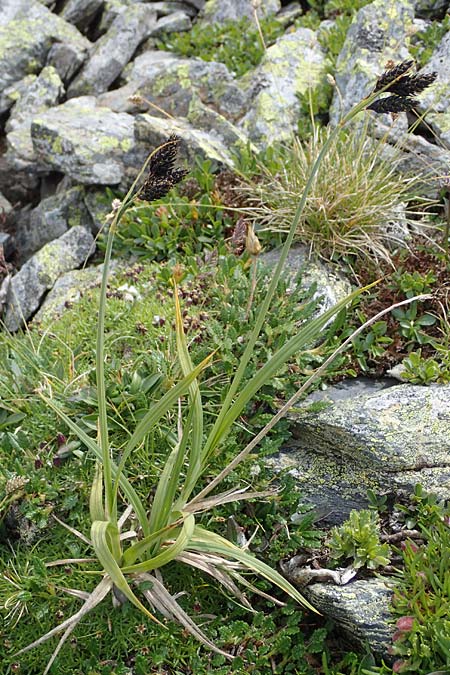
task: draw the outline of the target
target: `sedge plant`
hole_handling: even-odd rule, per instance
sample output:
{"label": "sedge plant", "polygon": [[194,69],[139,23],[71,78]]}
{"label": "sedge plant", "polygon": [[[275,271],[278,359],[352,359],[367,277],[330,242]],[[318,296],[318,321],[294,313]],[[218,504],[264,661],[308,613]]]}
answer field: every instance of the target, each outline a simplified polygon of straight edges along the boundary
{"label": "sedge plant", "polygon": [[[96,372],[98,407],[97,437],[89,435],[65,413],[61,404],[52,397],[51,381],[40,392],[42,399],[53,409],[96,459],[96,469],[91,488],[89,508],[92,522],[90,536],[68,528],[92,547],[93,555],[89,562],[97,562],[99,582],[89,594],[67,589],[72,594],[83,598],[84,603],[78,612],[23,649],[18,654],[37,646],[56,635],[62,634],[44,673],[48,673],[64,643],[83,617],[112,593],[114,603],[129,601],[148,617],[159,623],[156,613],[167,619],[177,621],[206,646],[228,658],[233,658],[211,641],[174,598],[164,584],[164,566],[175,561],[198,569],[212,577],[252,612],[252,606],[240,587],[246,588],[276,603],[280,602],[252,584],[244,573],[251,572],[264,578],[310,610],[315,608],[279,573],[244,549],[198,523],[198,515],[225,503],[266,496],[270,493],[255,493],[238,487],[217,493],[216,488],[245,458],[313,380],[314,375],[231,462],[201,489],[210,460],[223,447],[234,424],[252,398],[296,352],[317,341],[327,322],[364,290],[357,290],[320,316],[307,323],[271,357],[249,381],[244,382],[245,372],[267,314],[310,191],[322,162],[335,138],[352,119],[402,79],[407,83],[411,64],[405,68],[394,68],[384,74],[383,86],[376,86],[373,93],[354,107],[327,138],[310,172],[265,297],[256,313],[255,322],[242,357],[213,424],[209,425],[204,412],[199,378],[211,360],[211,355],[198,365],[192,363],[183,329],[182,314],[174,277],[177,352],[183,376],[140,419],[120,453],[111,442],[108,426],[105,371],[105,322],[108,276],[114,237],[123,216],[138,197],[151,201],[165,195],[187,172],[174,166],[180,140],[174,135],[151,153],[123,201],[116,203],[107,237],[97,323]],[[128,479],[126,472],[127,461],[158,423],[178,406],[176,433],[168,437],[167,458],[151,500],[142,498]],[[141,188],[142,177],[147,169],[148,174]],[[69,562],[86,563],[86,558]],[[67,565],[68,560],[51,563]]]}

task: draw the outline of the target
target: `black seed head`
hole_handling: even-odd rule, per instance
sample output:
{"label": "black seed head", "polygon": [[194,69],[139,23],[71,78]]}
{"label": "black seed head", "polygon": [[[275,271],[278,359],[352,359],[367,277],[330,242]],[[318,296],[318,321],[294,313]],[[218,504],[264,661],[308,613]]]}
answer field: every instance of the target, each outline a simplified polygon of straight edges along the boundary
{"label": "black seed head", "polygon": [[395,95],[380,99],[375,101],[368,106],[367,107],[368,110],[372,110],[378,113],[398,113],[411,110],[418,102],[411,98],[404,98]]}
{"label": "black seed head", "polygon": [[188,171],[184,169],[174,169],[177,152],[181,139],[175,135],[171,135],[169,139],[158,148],[156,150],[151,158],[149,165],[149,173],[139,192],[139,197],[149,202],[162,198],[167,195],[171,188],[182,180],[187,175]]}
{"label": "black seed head", "polygon": [[395,64],[389,65],[386,69],[378,79],[376,83],[375,87],[373,91],[376,92],[385,89],[385,91],[390,91],[390,89],[386,89],[384,88],[398,80],[402,76],[404,76],[407,71],[411,69],[414,64],[414,60],[408,60],[396,65]]}

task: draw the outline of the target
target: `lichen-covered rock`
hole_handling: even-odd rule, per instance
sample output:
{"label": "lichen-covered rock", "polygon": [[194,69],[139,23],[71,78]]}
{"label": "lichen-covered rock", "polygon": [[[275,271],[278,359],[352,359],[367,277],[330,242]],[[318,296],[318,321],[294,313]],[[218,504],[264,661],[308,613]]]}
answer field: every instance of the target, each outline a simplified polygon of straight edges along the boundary
{"label": "lichen-covered rock", "polygon": [[[301,590],[302,592],[316,609],[333,619],[345,633],[362,647],[369,646],[370,650],[378,656],[389,659],[388,650],[392,643],[394,628],[391,621],[390,604],[392,596],[392,591],[389,587],[389,582],[382,579],[368,579],[353,581],[343,586],[321,583],[314,583]],[[295,584],[295,574],[289,577]]]}
{"label": "lichen-covered rock", "polygon": [[449,0],[414,0],[414,4],[416,15],[417,16],[424,19],[442,19],[449,8]]}
{"label": "lichen-covered rock", "polygon": [[[254,9],[252,0],[207,0],[202,12],[201,21],[209,23],[222,23],[228,21],[238,21],[244,17],[251,19],[254,17]],[[280,10],[281,6],[280,0],[262,0],[258,4],[257,14],[260,18],[275,14]]]}
{"label": "lichen-covered rock", "polygon": [[66,0],[61,12],[61,17],[68,22],[76,26],[80,29],[85,29],[91,22],[96,15],[103,4],[103,0]]}
{"label": "lichen-covered rock", "polygon": [[8,290],[6,311],[4,317],[5,326],[10,331],[17,331],[24,321],[28,320],[38,308],[43,295],[52,288],[56,280],[64,273],[80,266],[94,251],[94,242],[92,234],[82,226],[77,226],[72,228],[59,238],[47,244],[27,262],[12,279]]}
{"label": "lichen-covered rock", "polygon": [[47,65],[52,66],[55,68],[64,84],[67,85],[79,70],[86,58],[86,53],[82,52],[71,44],[63,43],[54,43],[50,49],[47,56]]}
{"label": "lichen-covered rock", "polygon": [[106,225],[106,216],[112,211],[111,199],[108,198],[104,190],[98,190],[94,188],[86,188],[84,192],[84,204],[89,214],[91,222],[91,229],[94,234],[96,234]]}
{"label": "lichen-covered rock", "polygon": [[151,32],[151,36],[155,37],[176,32],[182,32],[190,30],[192,26],[191,20],[188,14],[184,11],[178,11],[162,17],[157,22]]}
{"label": "lichen-covered rock", "polygon": [[85,94],[97,94],[107,90],[110,85],[115,81],[138,47],[150,34],[156,23],[156,13],[151,9],[151,5],[141,3],[137,3],[121,13],[114,21],[105,35],[97,41],[89,59],[82,70],[69,87],[68,92],[68,97],[75,97]]}
{"label": "lichen-covered rock", "polygon": [[[312,284],[316,284],[317,288],[314,297],[321,299],[318,309],[318,314],[325,312],[349,294],[352,290],[349,282],[340,273],[321,262],[310,259],[307,248],[302,246],[296,246],[290,250],[282,273],[294,283],[297,277],[301,271],[300,285],[308,289]],[[279,260],[279,250],[272,250],[260,256],[260,264],[265,267],[274,268]]]}
{"label": "lichen-covered rock", "polygon": [[185,59],[166,52],[149,51],[136,58],[124,74],[128,83],[135,82],[136,86],[132,93],[141,96],[160,107],[168,113],[178,117],[188,117],[190,104],[194,95],[198,96],[203,103],[233,121],[243,114],[248,103],[247,96],[223,63],[209,62],[197,58]]}
{"label": "lichen-covered rock", "polygon": [[213,134],[193,127],[182,119],[167,119],[156,117],[146,114],[136,116],[136,138],[140,145],[147,148],[157,146],[173,133],[179,136],[181,140],[179,151],[180,159],[185,159],[192,165],[197,157],[209,159],[217,166],[225,165],[233,168],[234,162],[228,148]]}
{"label": "lichen-covered rock", "polygon": [[134,118],[124,113],[116,113],[104,108],[96,107],[95,97],[81,97],[66,102],[33,119],[31,133],[35,153],[41,169],[49,171],[56,170],[69,176],[75,181],[83,184],[104,185],[117,185],[126,179],[127,168],[139,166],[140,160],[135,157]]}
{"label": "lichen-covered rock", "polygon": [[448,174],[450,163],[450,150],[428,141],[418,134],[407,134],[398,139],[395,134],[391,137],[390,128],[380,124],[376,128],[376,135],[384,138],[388,142],[381,149],[382,157],[394,163],[398,172],[409,176],[415,176],[414,189],[416,193],[430,197],[430,187],[435,185],[435,191],[431,193],[433,199],[437,193],[438,185],[437,178]]}
{"label": "lichen-covered rock", "polygon": [[274,45],[268,48],[259,66],[241,79],[242,84],[246,87],[251,101],[251,107],[239,124],[255,143],[265,146],[272,144],[276,140],[281,141],[289,139],[297,130],[301,111],[300,97],[311,91],[312,97],[326,86],[326,58],[314,31],[306,28],[301,28],[279,38]]}
{"label": "lichen-covered rock", "polygon": [[62,315],[67,308],[78,301],[89,288],[98,287],[101,281],[103,265],[82,269],[69,271],[56,280],[54,285],[45,298],[43,303],[33,318],[34,323],[46,324],[50,323]]}
{"label": "lichen-covered rock", "polygon": [[36,79],[38,75],[32,74],[27,76],[7,87],[2,91],[0,91],[0,113],[7,112],[26,91]]}
{"label": "lichen-covered rock", "polygon": [[298,481],[298,485],[305,497],[326,513],[328,522],[342,522],[353,508],[363,509],[367,504],[367,489],[396,492],[400,489],[411,490],[416,483],[421,483],[425,489],[446,498],[450,498],[450,386],[433,385],[429,387],[402,384],[372,394],[355,396],[314,414],[303,409],[290,415],[292,437],[288,444],[271,463],[276,468],[291,468]]}
{"label": "lichen-covered rock", "polygon": [[181,0],[158,0],[152,3],[152,7],[157,13],[158,18],[167,16],[174,13],[183,12],[191,18],[195,17],[204,4],[206,0],[188,0],[186,3]]}
{"label": "lichen-covered rock", "polygon": [[35,0],[3,0],[0,15],[0,92],[27,75],[39,73],[44,67],[49,50],[54,43],[58,42],[70,44],[83,58],[87,53],[90,43],[75,27],[69,24]]}
{"label": "lichen-covered rock", "polygon": [[[385,0],[374,0],[373,2],[360,9],[350,27],[342,50],[337,60],[334,76],[336,81],[336,89],[330,111],[330,119],[334,124],[358,102],[371,92],[378,76],[382,73],[388,60],[400,61],[411,58],[406,47],[408,36],[411,30],[414,18],[414,4],[412,0],[395,0],[387,5]],[[399,116],[403,120],[405,132],[407,124],[403,113]]]}
{"label": "lichen-covered rock", "polygon": [[64,92],[64,86],[56,70],[51,66],[47,66],[41,72],[20,96],[15,103],[5,127],[7,134],[7,159],[14,171],[32,167],[35,163],[34,151],[31,139],[31,123],[34,116],[47,110],[58,103]]}
{"label": "lichen-covered rock", "polygon": [[19,264],[21,264],[33,254],[40,249],[47,243],[63,235],[69,228],[80,225],[90,230],[92,222],[88,211],[83,201],[84,191],[82,187],[74,187],[64,192],[53,195],[42,200],[39,205],[30,211],[26,211],[18,214],[14,229],[14,235]]}
{"label": "lichen-covered rock", "polygon": [[447,32],[433,53],[432,57],[420,73],[425,73],[436,72],[437,76],[436,80],[423,94],[420,98],[420,108],[422,112],[426,112],[426,121],[431,127],[440,141],[448,148],[450,148],[450,75],[448,67],[450,56],[450,32]]}

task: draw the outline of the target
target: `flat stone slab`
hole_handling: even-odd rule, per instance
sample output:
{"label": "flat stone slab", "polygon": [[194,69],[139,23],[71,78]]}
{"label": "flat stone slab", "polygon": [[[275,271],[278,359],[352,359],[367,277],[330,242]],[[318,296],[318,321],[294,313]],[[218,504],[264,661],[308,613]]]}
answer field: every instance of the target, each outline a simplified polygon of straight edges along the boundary
{"label": "flat stone slab", "polygon": [[327,522],[338,523],[346,519],[351,509],[366,508],[368,488],[381,493],[403,490],[411,491],[416,483],[421,483],[425,490],[436,493],[443,498],[450,498],[450,385],[419,386],[408,384],[402,384],[364,395],[358,393],[353,397],[338,401],[318,413],[300,409],[290,415],[292,438],[277,456],[270,459],[269,464],[276,470],[289,468],[297,479],[299,489],[306,498],[325,514]]}

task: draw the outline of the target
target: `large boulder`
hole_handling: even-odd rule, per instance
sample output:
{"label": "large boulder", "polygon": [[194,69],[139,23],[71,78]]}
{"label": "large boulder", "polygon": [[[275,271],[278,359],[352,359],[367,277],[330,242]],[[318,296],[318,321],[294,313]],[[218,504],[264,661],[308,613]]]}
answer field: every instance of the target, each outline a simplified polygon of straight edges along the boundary
{"label": "large boulder", "polygon": [[92,223],[91,218],[83,200],[84,190],[80,187],[75,187],[68,190],[43,199],[32,211],[23,211],[17,215],[14,230],[15,244],[19,263],[21,264],[33,254],[40,249],[47,243],[61,236],[71,227],[81,225],[90,230]]}
{"label": "large boulder", "polygon": [[[179,117],[189,117],[190,105],[193,98],[197,97],[206,105],[232,121],[237,119],[245,112],[248,102],[247,97],[224,64],[216,62],[207,62],[198,58],[183,58],[167,52],[148,51],[136,58],[123,73],[128,85],[126,93],[141,96],[162,109],[167,113]],[[115,91],[104,95],[103,102],[107,105],[108,97],[114,97]]]}
{"label": "large boulder", "polygon": [[424,93],[421,97],[421,111],[426,113],[426,121],[429,124],[439,140],[446,148],[450,148],[450,76],[448,65],[450,58],[450,32],[447,32],[435,50],[430,60],[420,72],[425,73],[436,72],[437,76],[436,80]]}
{"label": "large boulder", "polygon": [[26,262],[20,270],[12,279],[8,289],[6,310],[3,318],[6,328],[10,331],[17,331],[25,321],[32,317],[39,306],[41,300],[45,293],[52,288],[57,279],[66,272],[80,266],[94,251],[94,242],[92,234],[85,228],[80,225],[72,228],[59,238],[45,245],[42,249]]}
{"label": "large boulder", "polygon": [[29,85],[18,98],[15,104],[5,127],[7,134],[7,160],[13,170],[32,169],[35,164],[35,158],[31,135],[31,125],[33,117],[57,105],[64,92],[64,86],[55,68],[47,65],[41,72]]}
{"label": "large boulder", "polygon": [[105,35],[97,41],[88,61],[68,89],[68,97],[76,97],[86,94],[97,94],[107,90],[112,83],[117,79],[133,55],[140,43],[144,41],[151,33],[156,24],[156,14],[149,4],[137,3],[117,16]]}
{"label": "large boulder", "polygon": [[83,184],[100,185],[117,185],[126,179],[128,167],[138,167],[140,162],[135,156],[134,117],[124,113],[115,113],[106,108],[96,107],[95,97],[80,97],[53,108],[47,112],[34,118],[31,127],[31,135],[35,152],[41,171],[57,171],[68,175],[75,181]]}
{"label": "large boulder", "polygon": [[367,490],[397,492],[402,489],[410,491],[416,483],[421,483],[425,490],[436,493],[444,498],[450,498],[450,386],[433,385],[429,387],[402,384],[364,395],[353,396],[350,386],[347,400],[338,400],[330,407],[315,413],[309,412],[303,407],[290,415],[292,437],[288,444],[271,463],[276,468],[289,468],[297,478],[301,493],[327,516],[327,520],[332,523],[344,521],[352,509],[360,509],[367,506]]}
{"label": "large boulder", "polygon": [[[255,4],[250,0],[207,0],[202,12],[201,21],[207,23],[222,23],[228,21],[238,21],[244,17],[250,19],[254,18]],[[260,18],[275,14],[280,10],[281,6],[280,0],[262,0],[256,4],[258,16]]]}
{"label": "large boulder", "polygon": [[[414,17],[414,4],[412,0],[395,0],[387,6],[385,0],[375,0],[359,10],[347,33],[346,40],[337,60],[335,72],[336,88],[330,112],[331,121],[335,123],[357,103],[370,93],[374,86],[377,78],[383,71],[387,62],[391,60],[396,62],[411,58],[406,46],[408,36],[412,29]],[[408,128],[403,112],[399,117],[403,122],[403,129]]]}
{"label": "large boulder", "polygon": [[239,123],[254,143],[264,146],[270,145],[274,140],[285,141],[298,131],[298,125],[302,109],[300,99],[310,91],[313,97],[327,86],[326,77],[327,70],[325,54],[319,43],[315,32],[306,28],[300,28],[294,32],[287,34],[278,39],[275,44],[268,48],[259,66],[241,79],[241,83],[247,90],[251,103],[251,107]]}
{"label": "large boulder", "polygon": [[[0,15],[0,92],[22,79],[27,75],[39,73],[45,65],[48,54],[53,44],[58,43],[70,44],[79,55],[81,59],[85,58],[91,43],[73,26],[67,23],[36,0],[2,0]],[[0,113],[4,113],[13,102],[2,97],[1,102]]]}

